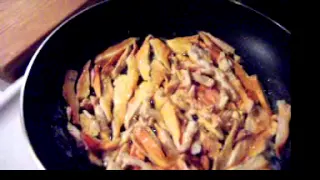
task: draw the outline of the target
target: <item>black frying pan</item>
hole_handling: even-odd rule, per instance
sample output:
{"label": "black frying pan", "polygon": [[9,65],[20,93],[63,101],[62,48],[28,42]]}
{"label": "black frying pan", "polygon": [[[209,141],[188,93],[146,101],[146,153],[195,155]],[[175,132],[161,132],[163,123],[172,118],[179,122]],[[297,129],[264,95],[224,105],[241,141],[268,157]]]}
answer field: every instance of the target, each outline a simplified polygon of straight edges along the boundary
{"label": "black frying pan", "polygon": [[[129,37],[144,37],[149,34],[159,37],[169,38],[196,34],[200,30],[207,31],[224,40],[236,48],[237,53],[243,58],[243,65],[249,74],[257,74],[264,88],[270,104],[274,109],[276,100],[283,99],[290,103],[290,67],[289,63],[290,57],[289,47],[290,33],[269,19],[243,6],[222,0],[167,1],[166,0],[141,2],[137,0],[129,1],[114,0],[107,2],[101,3],[82,12],[68,20],[56,29],[43,43],[33,57],[26,73],[27,79],[22,92],[22,115],[27,134],[37,158],[46,169],[94,169],[98,168],[89,163],[85,151],[77,148],[73,139],[66,129],[67,120],[64,107],[65,103],[62,96],[62,86],[66,70],[71,69],[80,70],[88,59],[92,59],[99,53],[109,46]],[[289,142],[279,162],[282,169],[289,169],[290,144]]]}

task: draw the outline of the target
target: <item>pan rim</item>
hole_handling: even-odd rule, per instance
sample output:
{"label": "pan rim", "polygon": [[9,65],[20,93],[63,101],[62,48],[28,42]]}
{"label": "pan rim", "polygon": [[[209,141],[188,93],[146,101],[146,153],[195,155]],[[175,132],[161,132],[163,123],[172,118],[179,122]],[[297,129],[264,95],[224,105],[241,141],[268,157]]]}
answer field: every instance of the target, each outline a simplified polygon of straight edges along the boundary
{"label": "pan rim", "polygon": [[[66,24],[81,14],[95,7],[110,1],[111,0],[104,0],[100,2],[92,5],[78,12],[65,20],[54,29],[43,41],[37,49],[33,55],[29,63],[23,76],[24,77],[24,81],[20,91],[20,128],[22,128],[22,132],[25,139],[26,138],[28,145],[29,145],[28,150],[37,167],[41,170],[47,170],[44,165],[40,160],[36,153],[34,148],[31,143],[30,137],[29,137],[25,123],[24,112],[24,103],[25,89],[29,76],[31,70],[34,63],[37,58],[38,55],[43,48],[53,35],[59,30]],[[291,35],[291,32],[288,30],[283,26],[276,21],[260,12],[238,1],[234,0],[230,0],[227,2],[233,3],[233,4],[242,6],[242,7],[251,11],[261,16],[274,24],[284,31],[286,34]]]}
{"label": "pan rim", "polygon": [[229,0],[229,2],[230,2],[243,7],[263,17],[270,21],[284,31],[288,34],[291,35],[291,31],[290,31],[285,27],[273,19],[268,16],[267,16],[259,11],[245,4],[244,4],[241,2],[237,0]]}

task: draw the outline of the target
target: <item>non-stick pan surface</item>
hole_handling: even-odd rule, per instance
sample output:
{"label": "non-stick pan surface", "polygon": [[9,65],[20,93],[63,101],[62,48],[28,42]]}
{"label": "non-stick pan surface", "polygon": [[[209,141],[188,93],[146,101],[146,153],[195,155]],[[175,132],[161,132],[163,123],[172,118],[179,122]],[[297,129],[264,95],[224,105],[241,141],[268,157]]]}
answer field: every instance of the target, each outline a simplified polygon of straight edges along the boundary
{"label": "non-stick pan surface", "polygon": [[[286,99],[290,104],[290,67],[289,63],[290,57],[289,46],[290,34],[270,20],[242,6],[223,0],[213,0],[169,1],[165,0],[155,1],[128,1],[114,0],[102,3],[81,13],[57,28],[43,43],[34,56],[26,72],[27,80],[22,92],[22,117],[26,132],[37,158],[46,169],[97,169],[87,160],[85,151],[75,147],[75,143],[66,130],[66,124],[67,120],[64,107],[65,103],[62,96],[62,86],[66,70],[73,69],[80,71],[87,60],[92,59],[99,53],[109,46],[129,37],[133,36],[143,38],[149,34],[159,37],[169,38],[196,34],[200,30],[207,31],[224,40],[236,48],[237,53],[243,58],[243,65],[249,74],[257,74],[265,90],[267,96],[273,108],[277,99]],[[282,169],[289,169],[290,142],[281,159]]]}

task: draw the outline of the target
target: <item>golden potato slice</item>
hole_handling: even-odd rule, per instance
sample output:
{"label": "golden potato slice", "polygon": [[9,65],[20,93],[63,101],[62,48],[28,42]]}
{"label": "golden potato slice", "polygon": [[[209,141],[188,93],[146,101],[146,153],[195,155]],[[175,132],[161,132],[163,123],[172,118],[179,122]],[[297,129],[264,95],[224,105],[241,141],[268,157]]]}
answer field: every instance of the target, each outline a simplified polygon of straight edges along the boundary
{"label": "golden potato slice", "polygon": [[113,111],[113,119],[114,117],[113,126],[113,138],[116,138],[120,136],[120,131],[122,124],[123,126],[125,116],[127,109],[127,104],[133,92],[132,86],[131,88],[130,85],[130,79],[131,78],[126,75],[120,75],[115,79],[114,84],[114,91],[113,102],[114,106]]}
{"label": "golden potato slice", "polygon": [[169,164],[165,155],[163,151],[162,152],[161,144],[159,140],[151,130],[150,128],[146,127],[136,127],[133,132],[133,136],[135,140],[135,142],[139,144],[139,146],[143,148],[148,158],[155,164],[161,167],[167,167]]}
{"label": "golden potato slice", "polygon": [[150,79],[150,57],[149,59],[150,53],[150,46],[149,41],[152,37],[153,39],[152,35],[148,35],[145,39],[141,47],[137,53],[136,56],[137,62],[138,60],[138,65],[139,71],[143,79],[144,80],[146,81]]}
{"label": "golden potato slice", "polygon": [[162,83],[166,76],[166,72],[167,72],[165,68],[161,63],[161,62],[157,60],[153,60],[151,64],[151,79],[154,84],[159,87],[161,83]]}
{"label": "golden potato slice", "polygon": [[95,58],[95,64],[100,64],[104,61],[108,61],[113,57],[125,50],[126,48],[130,46],[136,42],[137,38],[129,38],[115,45],[110,47],[104,51]]}
{"label": "golden potato slice", "polygon": [[113,96],[114,92],[111,80],[112,79],[108,76],[106,76],[102,74],[102,95],[100,98],[99,103],[105,114],[107,118],[108,122],[111,122],[112,118],[112,110],[111,108]]}
{"label": "golden potato slice", "polygon": [[192,44],[197,44],[199,41],[199,35],[192,35],[194,36],[179,37],[172,39],[166,41],[167,45],[169,46],[171,50],[177,54],[186,54],[190,51]]}
{"label": "golden potato slice", "polygon": [[207,37],[202,39],[207,39],[203,41],[205,42],[209,40],[220,48],[224,51],[228,53],[234,54],[235,53],[235,49],[231,46],[225,42],[220,39],[216,37],[215,37],[209,33],[207,32],[201,31],[199,32],[200,36],[205,37]]}
{"label": "golden potato slice", "polygon": [[172,136],[173,140],[176,145],[179,144],[180,144],[180,134],[181,136],[180,129],[180,124],[175,111],[176,107],[169,101],[168,101],[162,106],[161,111],[161,113],[163,117],[165,124],[168,129],[168,130]]}
{"label": "golden potato slice", "polygon": [[92,86],[97,97],[100,98],[101,94],[101,81],[100,70],[99,66],[95,65],[93,69],[91,71],[91,86]]}
{"label": "golden potato slice", "polygon": [[85,65],[83,68],[82,74],[80,76],[78,80],[77,87],[76,86],[77,92],[77,97],[80,101],[88,97],[90,93],[90,68],[91,60],[89,60]]}
{"label": "golden potato slice", "polygon": [[167,70],[170,70],[170,64],[168,58],[171,52],[171,51],[164,42],[157,38],[154,38],[150,40],[150,43],[153,48],[154,53],[155,57],[155,59],[160,61],[164,66]]}
{"label": "golden potato slice", "polygon": [[72,70],[68,70],[65,76],[63,88],[63,96],[67,103],[70,105],[71,109],[72,119],[72,123],[77,124],[79,124],[79,102],[76,96],[75,89],[75,87],[76,79],[78,75],[77,71]]}

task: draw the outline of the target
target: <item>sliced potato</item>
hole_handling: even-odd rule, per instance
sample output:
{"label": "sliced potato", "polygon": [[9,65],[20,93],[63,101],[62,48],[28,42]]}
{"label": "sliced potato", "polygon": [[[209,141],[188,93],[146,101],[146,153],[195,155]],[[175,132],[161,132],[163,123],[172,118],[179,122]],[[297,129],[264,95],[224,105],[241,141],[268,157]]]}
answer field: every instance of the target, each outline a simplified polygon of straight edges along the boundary
{"label": "sliced potato", "polygon": [[103,75],[102,76],[102,95],[99,103],[105,114],[108,121],[109,122],[111,122],[112,118],[112,101],[114,92],[111,80],[111,78],[107,76]]}
{"label": "sliced potato", "polygon": [[95,65],[93,69],[91,71],[91,85],[93,88],[95,93],[98,98],[101,96],[101,81],[100,70],[99,66]]}
{"label": "sliced potato", "polygon": [[175,111],[176,109],[176,108],[170,101],[166,101],[168,102],[165,102],[161,109],[161,113],[163,117],[165,124],[167,127],[169,131],[172,136],[173,140],[176,145],[179,144],[180,140],[180,124]]}
{"label": "sliced potato", "polygon": [[89,117],[84,114],[80,114],[80,124],[83,129],[83,132],[93,137],[99,136],[98,135],[100,131],[100,128],[98,122],[97,123],[96,119],[93,119]]}
{"label": "sliced potato", "polygon": [[171,52],[171,51],[164,42],[157,38],[154,38],[150,40],[150,43],[153,48],[154,53],[155,57],[155,59],[159,60],[164,66],[167,70],[170,70],[170,66],[168,58]]}
{"label": "sliced potato", "polygon": [[84,99],[88,97],[90,93],[90,68],[91,60],[89,60],[85,65],[83,68],[82,74],[81,74],[77,83],[77,96],[79,100],[80,100]]}
{"label": "sliced potato", "polygon": [[123,51],[129,46],[135,43],[137,39],[138,38],[129,38],[116,45],[110,47],[97,56],[95,60],[95,64],[100,64],[104,61],[108,61],[111,58],[119,54]]}
{"label": "sliced potato", "polygon": [[228,53],[234,54],[235,53],[235,49],[231,46],[225,42],[220,39],[213,36],[209,33],[208,32],[200,31],[199,34],[202,34],[203,38],[205,35],[209,40],[210,38],[210,41],[216,45],[224,51]]}
{"label": "sliced potato", "polygon": [[153,60],[151,64],[151,78],[153,83],[159,87],[161,83],[162,83],[166,76],[167,72],[167,71],[160,61],[156,60]]}
{"label": "sliced potato", "polygon": [[130,78],[126,75],[120,75],[115,79],[114,84],[114,91],[113,102],[114,106],[113,111],[113,116],[114,120],[113,125],[113,138],[116,138],[120,136],[120,131],[122,124],[123,126],[125,116],[127,109],[127,104],[133,92],[132,86],[131,88],[130,86],[130,82],[131,82]]}
{"label": "sliced potato", "polygon": [[149,59],[150,53],[150,44],[149,42],[152,37],[153,39],[152,35],[148,35],[145,39],[141,47],[137,53],[136,56],[137,62],[138,60],[138,65],[139,71],[143,79],[146,81],[150,79],[150,57]]}
{"label": "sliced potato", "polygon": [[71,109],[72,119],[72,123],[77,124],[79,124],[79,102],[76,96],[75,89],[76,77],[77,79],[78,74],[77,72],[73,70],[68,70],[65,76],[63,88],[63,96],[67,103],[70,105]]}
{"label": "sliced potato", "polygon": [[178,54],[186,54],[190,51],[192,44],[194,44],[198,43],[199,39],[199,35],[195,35],[193,36],[179,37],[172,39],[166,41],[166,42],[173,52],[177,53]]}
{"label": "sliced potato", "polygon": [[236,62],[234,62],[234,67],[235,73],[238,77],[242,83],[245,88],[249,91],[251,96],[256,102],[259,101],[262,107],[271,115],[272,113],[271,109],[265,96],[262,90],[261,84],[259,82],[257,78],[258,77],[254,75],[252,76],[248,76],[248,75],[244,70],[241,65]]}

